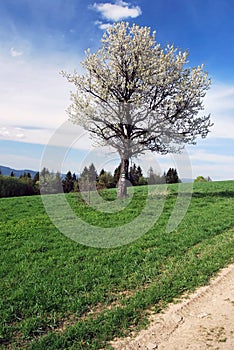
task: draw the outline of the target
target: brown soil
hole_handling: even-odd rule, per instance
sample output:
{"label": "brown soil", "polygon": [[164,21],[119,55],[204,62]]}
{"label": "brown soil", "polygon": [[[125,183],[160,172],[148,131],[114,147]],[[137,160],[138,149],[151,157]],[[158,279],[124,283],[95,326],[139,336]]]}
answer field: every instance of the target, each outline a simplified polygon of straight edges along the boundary
{"label": "brown soil", "polygon": [[202,350],[206,349],[219,350],[230,350],[234,349],[234,263],[227,268],[223,269],[216,278],[212,280],[208,286],[202,287],[192,294],[178,303],[169,305],[167,309],[162,313],[152,315],[150,325],[148,329],[141,332],[134,336],[122,339],[117,339],[110,343],[115,350],[152,350],[156,349],[161,350]]}

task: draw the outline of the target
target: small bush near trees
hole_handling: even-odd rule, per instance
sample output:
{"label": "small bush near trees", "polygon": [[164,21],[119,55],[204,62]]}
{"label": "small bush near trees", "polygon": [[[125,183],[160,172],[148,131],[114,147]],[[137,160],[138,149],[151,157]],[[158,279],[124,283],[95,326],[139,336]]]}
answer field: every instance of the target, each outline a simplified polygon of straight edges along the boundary
{"label": "small bush near trees", "polygon": [[206,180],[203,176],[198,176],[194,181],[195,183],[200,182],[207,182],[207,178]]}
{"label": "small bush near trees", "polygon": [[14,176],[0,176],[0,197],[6,197],[25,196],[34,195],[35,191],[33,185],[31,181],[28,181],[24,178],[23,177],[19,179]]}

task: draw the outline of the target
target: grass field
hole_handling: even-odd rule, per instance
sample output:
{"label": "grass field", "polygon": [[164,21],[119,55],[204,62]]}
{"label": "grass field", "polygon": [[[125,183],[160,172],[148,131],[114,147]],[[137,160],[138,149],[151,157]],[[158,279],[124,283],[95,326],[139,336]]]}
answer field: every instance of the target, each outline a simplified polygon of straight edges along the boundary
{"label": "grass field", "polygon": [[[0,227],[1,258],[0,263],[1,284],[0,291],[0,312],[1,316],[0,347],[10,349],[110,349],[107,342],[117,336],[123,336],[133,329],[137,329],[146,325],[148,311],[160,311],[166,304],[186,291],[207,283],[210,277],[233,260],[234,252],[234,181],[217,182],[194,184],[193,196],[188,210],[182,222],[173,232],[166,233],[165,228],[176,200],[178,186],[169,184],[167,197],[162,214],[154,226],[139,239],[130,244],[115,248],[102,249],[84,246],[67,238],[54,227],[46,213],[40,196],[9,198],[0,199],[1,222]],[[120,225],[138,215],[144,202],[144,189],[139,187],[127,208],[118,214],[108,213],[103,214],[90,209],[77,195],[68,194],[67,198],[79,216],[96,225]],[[114,189],[102,194],[110,200],[115,196]]]}

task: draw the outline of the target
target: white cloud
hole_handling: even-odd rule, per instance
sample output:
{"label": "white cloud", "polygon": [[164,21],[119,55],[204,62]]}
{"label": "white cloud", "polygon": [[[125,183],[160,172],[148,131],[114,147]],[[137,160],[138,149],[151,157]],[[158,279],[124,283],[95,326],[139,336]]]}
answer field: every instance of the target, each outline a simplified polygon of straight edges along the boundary
{"label": "white cloud", "polygon": [[29,155],[30,154],[22,155],[24,154],[18,155],[14,153],[9,152],[7,153],[1,154],[0,163],[2,165],[12,167],[12,168],[21,170],[22,169],[28,169],[38,171],[40,168],[40,163],[37,157],[33,157],[33,152]]}
{"label": "white cloud", "polygon": [[18,57],[23,55],[23,52],[22,51],[18,51],[12,47],[10,50],[11,56],[14,57]]}
{"label": "white cloud", "polygon": [[101,14],[105,19],[113,21],[118,21],[122,19],[131,18],[135,18],[142,14],[141,8],[138,6],[133,7],[128,3],[120,0],[115,2],[115,4],[109,3],[93,3],[92,8],[101,13]]}
{"label": "white cloud", "polygon": [[33,61],[29,62],[5,60],[0,60],[0,88],[1,92],[0,109],[0,119],[3,127],[12,127],[17,125],[31,127],[39,127],[55,129],[68,118],[65,111],[69,104],[69,92],[72,87],[59,73],[62,68],[52,64]]}
{"label": "white cloud", "polygon": [[104,23],[101,21],[95,21],[95,25],[96,25],[102,30],[106,30],[113,25],[110,23]]}
{"label": "white cloud", "polygon": [[204,151],[206,150],[199,149],[197,150],[195,150],[190,153],[190,159],[193,161],[200,162],[204,162],[217,164],[217,163],[221,165],[222,164],[230,164],[228,165],[234,164],[234,155],[230,155],[216,154],[209,152]]}
{"label": "white cloud", "polygon": [[4,138],[9,136],[10,133],[9,132],[7,128],[5,127],[0,127],[0,136],[4,137]]}
{"label": "white cloud", "polygon": [[0,138],[5,139],[15,140],[25,138],[25,133],[24,135],[23,129],[19,128],[11,127],[7,126],[9,127],[0,127]]}
{"label": "white cloud", "polygon": [[215,137],[216,138],[234,138],[234,126],[233,128],[234,120],[234,86],[228,85],[221,83],[215,83],[208,92],[204,100],[204,105],[205,109],[204,114],[211,114],[211,119],[214,123],[214,125],[211,129],[211,132],[208,137],[211,138]]}
{"label": "white cloud", "polygon": [[84,131],[80,126],[72,125],[72,129],[68,130],[62,127],[63,123],[58,125],[56,130],[48,127],[22,127],[21,128],[9,126],[4,127],[0,127],[0,139],[5,140],[17,141],[21,141],[25,143],[48,145],[63,147],[69,144],[68,149],[74,149],[85,150],[89,151],[93,148],[92,141],[90,140],[88,132]]}
{"label": "white cloud", "polygon": [[[66,56],[53,58],[48,57],[46,63],[40,59],[28,60],[11,60],[3,57],[0,62],[0,88],[1,92],[0,107],[0,139],[16,141],[21,141],[29,143],[46,145],[50,139],[63,122],[65,122],[68,118],[66,110],[70,103],[70,91],[74,87],[65,80],[59,72],[63,69],[70,73],[81,59],[74,57],[70,59]],[[90,143],[87,136],[78,146],[82,149],[89,149]],[[77,136],[85,132],[80,128],[77,132]]]}
{"label": "white cloud", "polygon": [[26,136],[22,133],[17,133],[16,136],[17,138],[22,139]]}

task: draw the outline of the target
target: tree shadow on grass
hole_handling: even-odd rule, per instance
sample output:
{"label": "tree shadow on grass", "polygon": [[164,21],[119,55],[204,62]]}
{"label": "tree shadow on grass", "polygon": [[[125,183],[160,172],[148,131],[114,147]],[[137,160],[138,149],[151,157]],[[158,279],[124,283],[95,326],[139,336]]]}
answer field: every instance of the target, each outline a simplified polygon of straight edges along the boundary
{"label": "tree shadow on grass", "polygon": [[[226,191],[214,192],[199,192],[193,191],[192,194],[192,198],[199,198],[212,197],[229,198],[233,198],[234,196],[234,191],[230,190]],[[189,197],[191,196],[191,193],[189,192],[183,192],[185,193],[180,193],[180,196]],[[178,195],[178,193],[171,193],[170,196],[173,197],[177,197]]]}
{"label": "tree shadow on grass", "polygon": [[211,192],[203,192],[205,193],[198,192],[194,192],[192,196],[196,198],[213,197],[230,198],[234,197],[234,191],[230,190],[226,190],[228,191]]}

